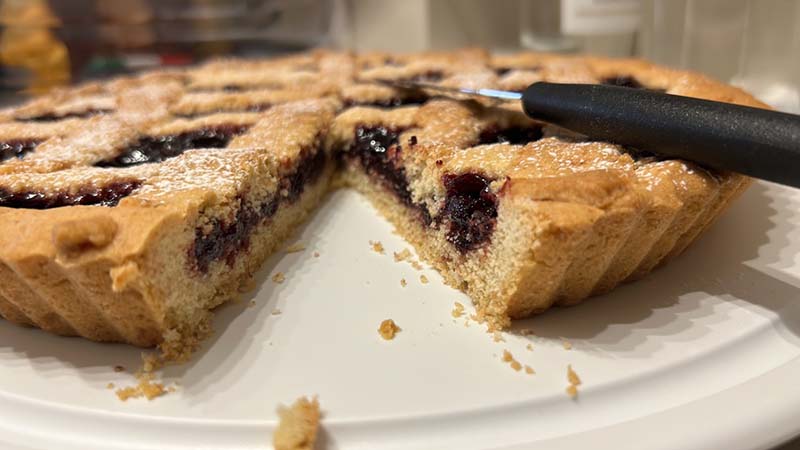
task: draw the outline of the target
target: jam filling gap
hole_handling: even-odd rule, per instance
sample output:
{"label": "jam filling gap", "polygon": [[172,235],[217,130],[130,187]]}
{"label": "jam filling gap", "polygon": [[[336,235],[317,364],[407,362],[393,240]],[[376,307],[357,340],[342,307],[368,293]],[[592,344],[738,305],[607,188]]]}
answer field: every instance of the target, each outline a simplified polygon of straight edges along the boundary
{"label": "jam filling gap", "polygon": [[516,126],[505,128],[501,128],[496,125],[492,125],[482,130],[479,136],[479,145],[502,143],[506,143],[516,145],[522,145],[539,140],[543,137],[542,127],[538,125],[533,125],[525,127],[520,126]]}
{"label": "jam filling gap", "polygon": [[13,119],[18,122],[53,122],[73,118],[85,119],[97,115],[112,113],[113,109],[97,108],[90,108],[85,110],[58,114],[60,113],[51,112],[29,117],[20,117]]}
{"label": "jam filling gap", "polygon": [[510,71],[527,71],[536,72],[541,71],[543,67],[539,65],[535,65],[528,67],[506,67],[504,66],[492,68],[495,74],[500,77],[507,75]]}
{"label": "jam filling gap", "polygon": [[141,137],[137,142],[121,151],[118,156],[96,163],[96,167],[126,167],[149,163],[158,163],[177,156],[190,149],[207,148],[225,148],[233,137],[245,132],[250,125],[227,124],[203,128],[172,135],[152,136]]}
{"label": "jam filling gap", "polygon": [[47,193],[33,190],[15,191],[0,187],[0,207],[27,209],[37,209],[41,210],[69,206],[101,206],[112,207],[117,206],[120,200],[128,196],[141,186],[141,182],[137,180],[128,180],[126,181],[118,181],[100,186],[86,185],[73,192],[59,192]]}
{"label": "jam filling gap", "polygon": [[41,139],[14,139],[0,142],[0,162],[13,158],[21,159],[28,153],[34,150],[43,140]]}
{"label": "jam filling gap", "polygon": [[665,89],[650,87],[642,83],[634,77],[629,75],[619,75],[607,77],[601,80],[600,83],[606,85],[630,88],[635,89],[642,89],[657,92],[666,92]]}

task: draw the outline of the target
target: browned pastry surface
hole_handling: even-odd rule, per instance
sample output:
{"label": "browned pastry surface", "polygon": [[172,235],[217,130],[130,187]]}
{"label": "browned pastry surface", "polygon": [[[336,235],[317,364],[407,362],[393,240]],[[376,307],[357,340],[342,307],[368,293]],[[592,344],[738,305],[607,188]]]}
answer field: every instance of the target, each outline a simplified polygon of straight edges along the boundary
{"label": "browned pastry surface", "polygon": [[481,49],[417,54],[353,54],[317,51],[271,60],[218,60],[188,70],[156,72],[61,90],[0,113],[0,315],[12,322],[36,326],[55,333],[146,346],[161,344],[168,356],[180,357],[208,332],[209,310],[234,296],[264,260],[333,186],[350,186],[364,193],[451,285],[470,294],[486,322],[497,328],[555,305],[569,305],[643,275],[683,251],[750,182],[741,175],[708,170],[686,161],[658,157],[646,151],[595,141],[526,118],[517,105],[436,98],[435,93],[369,84],[374,79],[417,80],[449,86],[488,87],[519,90],[536,81],[603,83],[764,107],[745,92],[696,74],[663,68],[642,61],[539,54],[491,55]]}

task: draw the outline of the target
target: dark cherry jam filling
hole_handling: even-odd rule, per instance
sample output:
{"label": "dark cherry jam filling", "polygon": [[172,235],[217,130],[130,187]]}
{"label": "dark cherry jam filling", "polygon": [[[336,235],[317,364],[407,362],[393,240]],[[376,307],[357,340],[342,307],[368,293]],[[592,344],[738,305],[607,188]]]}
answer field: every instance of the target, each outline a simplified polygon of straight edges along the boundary
{"label": "dark cherry jam filling", "polygon": [[541,126],[501,128],[495,126],[491,126],[481,131],[479,138],[479,145],[502,143],[507,143],[517,145],[523,145],[541,139],[543,135]]}
{"label": "dark cherry jam filling", "polygon": [[615,86],[632,88],[637,89],[643,89],[646,87],[635,78],[631,76],[625,75],[618,75],[616,76],[608,77],[601,80],[602,84]]}
{"label": "dark cherry jam filling", "polygon": [[[432,218],[424,205],[415,203],[412,199],[406,174],[399,158],[403,148],[398,144],[399,130],[381,126],[367,127],[361,126],[356,128],[354,141],[347,152],[342,153],[344,157],[358,161],[366,172],[380,181],[407,206],[419,212],[421,221],[426,225],[438,226],[443,223],[448,223],[447,240],[462,252],[465,252],[479,248],[488,242],[494,230],[497,216],[497,198],[489,189],[490,180],[477,173],[469,173],[457,175],[447,174],[441,178],[447,192],[442,210],[436,218]],[[409,145],[417,145],[417,137],[411,137]]]}
{"label": "dark cherry jam filling", "polygon": [[141,138],[138,142],[123,150],[121,154],[116,157],[94,164],[100,167],[125,167],[148,163],[157,163],[179,155],[190,149],[201,148],[224,148],[234,136],[241,134],[248,129],[249,125],[233,125],[229,124],[195,130],[174,135],[156,136],[148,136]]}
{"label": "dark cherry jam filling", "polygon": [[513,70],[520,71],[539,71],[543,68],[540,66],[532,66],[530,67],[497,67],[493,69],[496,75],[501,77],[507,74]]}
{"label": "dark cherry jam filling", "polygon": [[16,157],[20,159],[24,157],[25,154],[35,149],[42,140],[32,139],[18,139],[16,140],[9,140],[0,142],[0,162]]}
{"label": "dark cherry jam filling", "polygon": [[644,89],[657,92],[666,92],[666,89],[655,88],[649,87],[643,84],[635,78],[631,76],[627,75],[617,75],[619,76],[608,77],[601,80],[601,84],[638,89]]}
{"label": "dark cherry jam filling", "polygon": [[425,92],[417,90],[408,90],[408,91],[399,96],[375,101],[368,101],[364,102],[352,99],[345,100],[345,107],[360,106],[367,106],[388,108],[411,105],[421,105],[427,102],[431,98]]}
{"label": "dark cherry jam filling", "polygon": [[354,142],[345,154],[347,157],[357,160],[367,173],[377,178],[401,200],[404,204],[417,210],[424,224],[431,224],[431,217],[426,207],[413,201],[404,169],[399,160],[403,148],[398,144],[399,130],[382,126],[370,127],[361,126],[356,128]]}
{"label": "dark cherry jam filling", "polygon": [[281,204],[290,204],[297,200],[304,191],[306,186],[319,178],[325,167],[327,160],[325,152],[320,149],[314,152],[305,151],[299,162],[295,171],[283,177],[280,182],[281,186],[288,194],[282,197],[278,195],[266,199],[256,204],[245,204],[244,195],[237,197],[240,206],[232,220],[213,219],[210,232],[199,228],[195,230],[195,240],[189,251],[194,269],[201,273],[206,273],[213,262],[224,260],[230,265],[234,264],[236,256],[249,248],[251,235],[257,226],[274,216]]}
{"label": "dark cherry jam filling", "polygon": [[306,186],[316,181],[323,171],[327,162],[326,154],[322,149],[312,153],[310,152],[303,156],[294,172],[284,177],[281,181],[281,187],[286,190],[287,194],[283,200],[287,203],[292,203],[297,200],[304,191]]}
{"label": "dark cherry jam filling", "polygon": [[488,243],[495,228],[497,216],[497,198],[489,189],[490,180],[476,173],[466,173],[458,175],[447,174],[441,177],[446,190],[444,207],[441,215],[449,221],[449,228],[447,232],[447,240],[462,252],[474,250]]}
{"label": "dark cherry jam filling", "polygon": [[15,121],[22,122],[50,122],[63,120],[71,118],[88,118],[92,116],[110,113],[114,111],[110,109],[95,108],[91,108],[82,111],[72,112],[62,114],[48,113],[30,117],[16,118]]}
{"label": "dark cherry jam filling", "polygon": [[126,197],[141,186],[141,182],[137,180],[115,182],[102,186],[84,186],[74,193],[66,192],[45,193],[33,191],[24,191],[16,192],[0,187],[0,207],[28,209],[45,209],[81,205],[87,206],[91,205],[112,207],[117,205],[121,199]]}

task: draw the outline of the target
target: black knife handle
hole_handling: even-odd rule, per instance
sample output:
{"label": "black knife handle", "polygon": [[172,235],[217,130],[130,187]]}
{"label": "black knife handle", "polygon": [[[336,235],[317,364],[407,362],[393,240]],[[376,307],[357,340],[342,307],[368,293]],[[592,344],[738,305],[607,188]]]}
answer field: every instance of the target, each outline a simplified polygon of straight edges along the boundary
{"label": "black knife handle", "polygon": [[601,85],[537,82],[527,88],[522,96],[523,108],[528,116],[557,125],[592,138],[649,151],[657,154],[694,161],[710,167],[728,170],[795,187],[800,187],[800,116],[796,115],[639,89]]}

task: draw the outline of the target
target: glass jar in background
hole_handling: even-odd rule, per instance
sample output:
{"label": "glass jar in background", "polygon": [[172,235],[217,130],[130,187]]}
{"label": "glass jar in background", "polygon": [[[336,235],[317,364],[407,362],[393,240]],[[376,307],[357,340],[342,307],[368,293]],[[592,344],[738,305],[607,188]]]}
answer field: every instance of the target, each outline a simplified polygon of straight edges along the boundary
{"label": "glass jar in background", "polygon": [[642,0],[642,25],[638,48],[642,57],[670,66],[699,71],[742,87],[778,109],[800,114],[800,0]]}
{"label": "glass jar in background", "polygon": [[22,91],[33,94],[43,93],[54,87],[64,85],[70,81],[70,62],[67,48],[53,31],[61,23],[45,0],[5,0],[0,5],[0,67],[3,71],[3,78],[0,82],[1,90]]}
{"label": "glass jar in background", "polygon": [[636,35],[640,22],[640,0],[520,0],[520,43],[522,47],[538,51],[600,54],[620,57],[633,55],[636,47]]}

